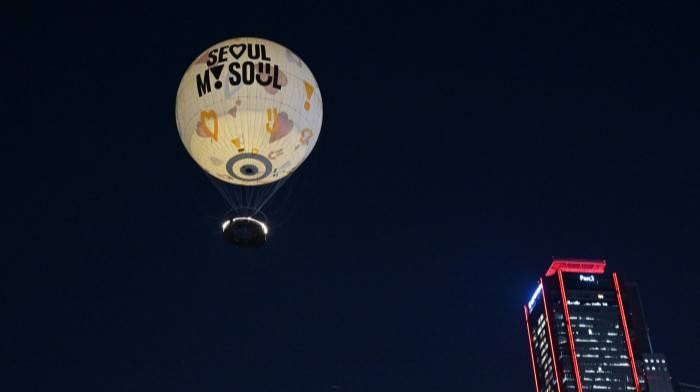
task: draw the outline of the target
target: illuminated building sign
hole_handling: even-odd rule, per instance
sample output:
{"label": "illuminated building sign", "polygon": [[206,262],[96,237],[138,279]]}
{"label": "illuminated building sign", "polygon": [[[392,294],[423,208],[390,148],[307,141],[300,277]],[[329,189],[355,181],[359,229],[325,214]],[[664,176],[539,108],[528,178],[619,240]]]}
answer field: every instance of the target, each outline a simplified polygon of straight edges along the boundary
{"label": "illuminated building sign", "polygon": [[579,275],[579,280],[583,282],[595,282],[595,277],[592,275]]}

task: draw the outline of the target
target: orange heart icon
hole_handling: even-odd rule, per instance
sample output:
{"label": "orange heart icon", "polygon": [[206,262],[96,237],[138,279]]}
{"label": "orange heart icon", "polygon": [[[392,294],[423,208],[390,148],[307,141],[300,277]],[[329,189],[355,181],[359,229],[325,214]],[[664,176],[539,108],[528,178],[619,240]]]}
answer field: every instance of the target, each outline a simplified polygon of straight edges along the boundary
{"label": "orange heart icon", "polygon": [[[212,110],[208,111],[202,111],[200,114],[200,122],[198,125],[197,133],[201,136],[206,137],[211,137],[213,140],[218,141],[218,116],[216,112]],[[206,121],[209,119],[213,119],[213,133],[208,126]]]}

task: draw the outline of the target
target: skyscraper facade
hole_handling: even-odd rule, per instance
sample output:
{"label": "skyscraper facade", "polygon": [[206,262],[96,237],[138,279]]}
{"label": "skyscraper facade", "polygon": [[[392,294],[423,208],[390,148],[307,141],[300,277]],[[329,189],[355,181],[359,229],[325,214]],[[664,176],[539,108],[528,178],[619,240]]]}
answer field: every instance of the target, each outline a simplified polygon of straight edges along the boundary
{"label": "skyscraper facade", "polygon": [[[640,376],[633,346],[639,346],[642,351],[647,344],[647,331],[637,312],[629,313],[624,307],[629,303],[633,303],[632,308],[641,309],[635,290],[624,290],[617,273],[605,273],[605,260],[554,260],[551,266],[539,281],[534,293],[524,308],[524,313],[529,340],[534,381],[537,392],[631,391],[641,392],[647,388]],[[632,328],[628,319],[634,317],[636,328]]]}

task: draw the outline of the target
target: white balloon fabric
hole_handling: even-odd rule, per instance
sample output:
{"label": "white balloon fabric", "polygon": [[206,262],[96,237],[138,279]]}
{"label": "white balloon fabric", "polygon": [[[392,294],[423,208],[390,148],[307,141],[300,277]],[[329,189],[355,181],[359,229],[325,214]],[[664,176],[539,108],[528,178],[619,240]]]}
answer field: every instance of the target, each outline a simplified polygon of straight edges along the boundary
{"label": "white balloon fabric", "polygon": [[315,145],[321,130],[323,110],[321,94],[314,77],[302,60],[291,51],[272,41],[255,38],[234,38],[212,46],[196,59],[186,72],[179,86],[176,102],[176,120],[181,139],[193,159],[210,175],[232,184],[247,186],[265,185],[281,179],[290,174],[304,161]]}

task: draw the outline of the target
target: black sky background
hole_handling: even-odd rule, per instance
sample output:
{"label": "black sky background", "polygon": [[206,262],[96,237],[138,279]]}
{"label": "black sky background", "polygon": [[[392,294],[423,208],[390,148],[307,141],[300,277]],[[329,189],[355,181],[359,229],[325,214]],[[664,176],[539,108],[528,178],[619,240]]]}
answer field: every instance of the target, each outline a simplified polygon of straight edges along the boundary
{"label": "black sky background", "polygon": [[[531,391],[533,386],[521,309],[553,256],[603,258],[624,279],[640,283],[655,349],[666,354],[675,378],[700,384],[700,269],[697,249],[700,237],[698,133],[700,126],[699,10],[695,2],[471,2],[467,4],[322,2],[233,2],[114,8],[108,5],[35,9],[28,33],[12,37],[29,65],[7,82],[30,87],[14,102],[31,104],[31,116],[9,126],[2,145],[10,187],[3,211],[9,253],[2,257],[3,346],[9,357],[10,390],[135,391]],[[174,122],[175,94],[184,70],[203,49],[224,39],[242,36],[265,37],[291,48],[309,65],[319,84],[325,107],[322,135],[314,151],[271,206],[272,237],[266,249],[239,250],[221,241],[219,223],[226,206],[181,144]]]}

